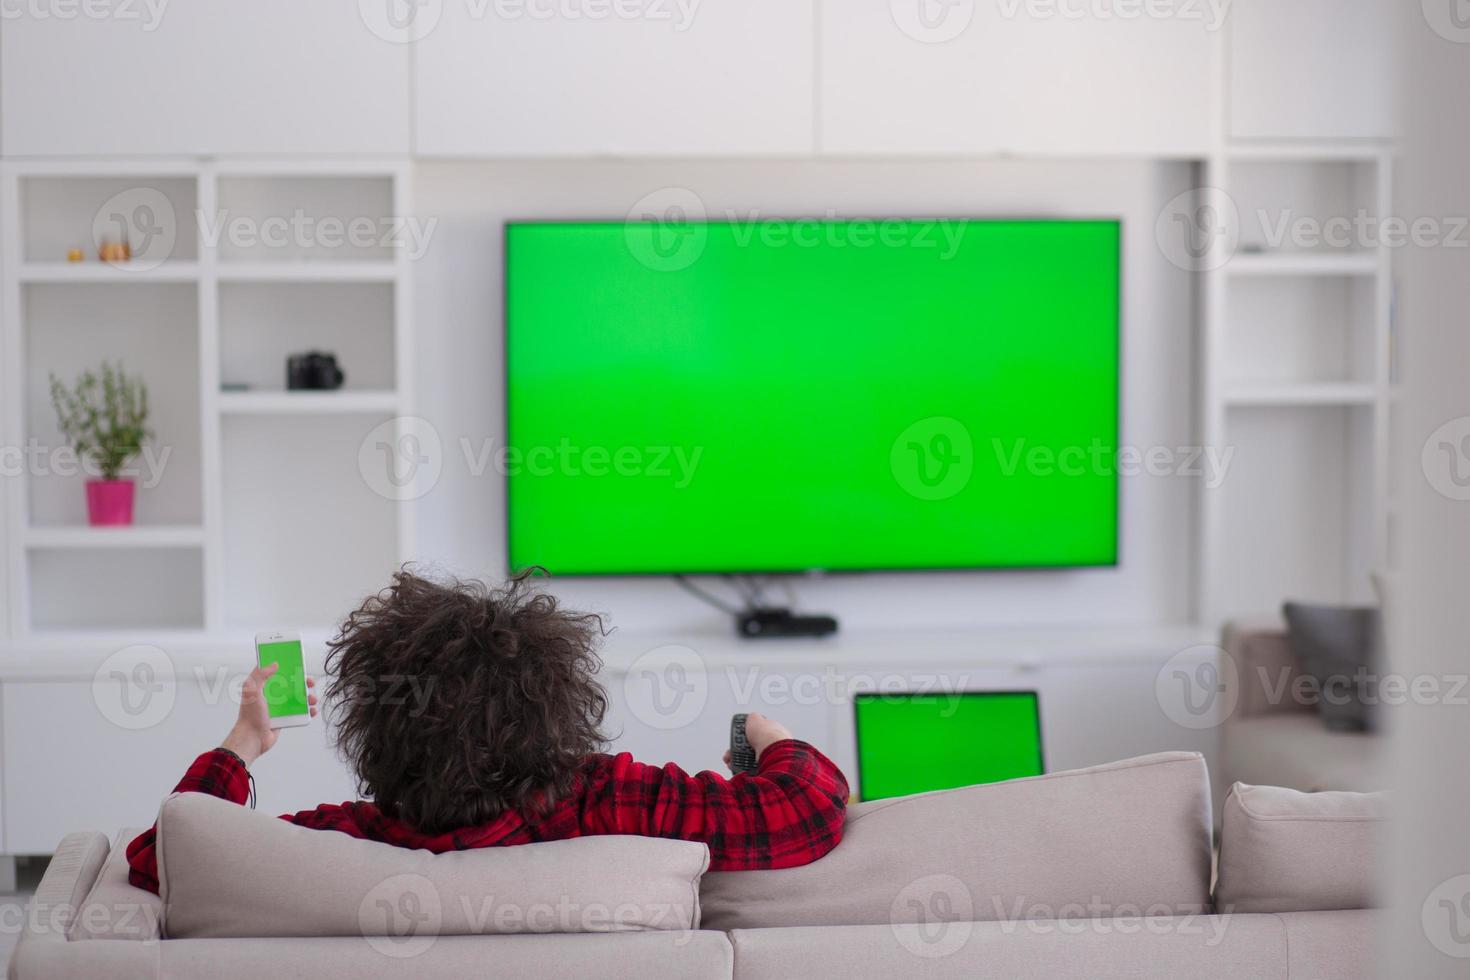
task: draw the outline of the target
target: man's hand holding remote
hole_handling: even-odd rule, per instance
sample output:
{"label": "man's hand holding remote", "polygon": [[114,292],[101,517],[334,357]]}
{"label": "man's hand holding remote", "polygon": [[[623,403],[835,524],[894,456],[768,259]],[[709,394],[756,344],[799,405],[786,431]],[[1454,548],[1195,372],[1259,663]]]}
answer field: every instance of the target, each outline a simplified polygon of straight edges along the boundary
{"label": "man's hand holding remote", "polygon": [[[795,737],[785,726],[758,713],[748,713],[746,720],[745,731],[747,740],[756,756],[757,762],[767,747],[777,742]],[[723,758],[728,767],[731,761],[730,753],[727,749]]]}

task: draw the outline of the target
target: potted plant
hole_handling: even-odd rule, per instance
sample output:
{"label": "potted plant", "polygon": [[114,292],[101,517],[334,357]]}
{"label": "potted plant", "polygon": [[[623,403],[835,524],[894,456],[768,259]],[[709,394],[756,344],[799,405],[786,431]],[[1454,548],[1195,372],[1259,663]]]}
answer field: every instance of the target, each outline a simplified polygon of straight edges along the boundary
{"label": "potted plant", "polygon": [[69,389],[53,373],[50,378],[51,397],[63,435],[69,440],[80,458],[94,466],[100,478],[85,482],[89,522],[93,526],[129,525],[133,522],[134,480],[120,477],[121,470],[140,452],[142,442],[154,434],[147,428],[148,408],[147,389],[141,378],[124,375],[121,362],[114,366],[104,360],[98,372],[85,371]]}

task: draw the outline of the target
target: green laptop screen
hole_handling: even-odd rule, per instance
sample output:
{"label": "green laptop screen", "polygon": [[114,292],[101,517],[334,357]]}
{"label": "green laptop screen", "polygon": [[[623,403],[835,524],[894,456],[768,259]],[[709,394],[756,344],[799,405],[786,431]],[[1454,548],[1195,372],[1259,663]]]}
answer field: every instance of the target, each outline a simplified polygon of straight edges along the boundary
{"label": "green laptop screen", "polygon": [[1034,692],[965,692],[929,695],[858,694],[854,704],[858,754],[858,775],[862,799],[871,800],[1043,774],[1038,695]]}

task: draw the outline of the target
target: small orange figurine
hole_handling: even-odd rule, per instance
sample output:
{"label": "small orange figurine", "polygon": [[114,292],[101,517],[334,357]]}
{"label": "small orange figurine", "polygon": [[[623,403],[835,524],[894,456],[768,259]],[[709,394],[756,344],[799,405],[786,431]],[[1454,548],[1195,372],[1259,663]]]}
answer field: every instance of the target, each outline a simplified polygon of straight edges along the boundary
{"label": "small orange figurine", "polygon": [[130,244],[125,241],[120,242],[104,241],[99,246],[99,257],[101,261],[113,263],[125,262],[130,259]]}
{"label": "small orange figurine", "polygon": [[83,262],[84,258],[84,254],[82,250],[77,248],[73,248],[68,250],[66,257],[68,262],[73,263]]}

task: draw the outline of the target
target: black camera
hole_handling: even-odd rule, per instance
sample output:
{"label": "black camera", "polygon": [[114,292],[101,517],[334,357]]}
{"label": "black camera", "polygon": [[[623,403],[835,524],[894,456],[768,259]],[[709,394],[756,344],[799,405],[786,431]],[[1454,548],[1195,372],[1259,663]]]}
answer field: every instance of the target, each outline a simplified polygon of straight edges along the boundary
{"label": "black camera", "polygon": [[302,354],[290,355],[287,360],[287,372],[286,385],[288,390],[334,390],[341,387],[345,379],[344,373],[338,366],[334,355],[318,351],[311,351]]}

